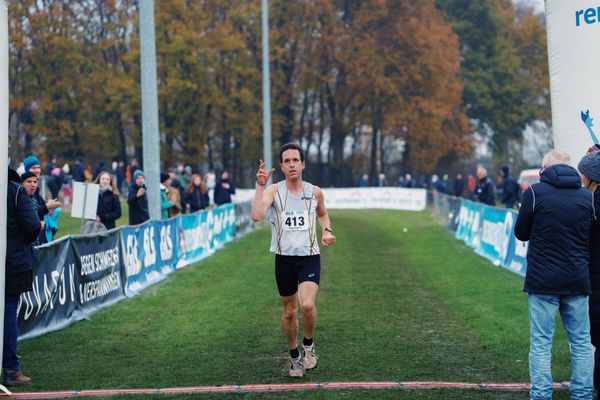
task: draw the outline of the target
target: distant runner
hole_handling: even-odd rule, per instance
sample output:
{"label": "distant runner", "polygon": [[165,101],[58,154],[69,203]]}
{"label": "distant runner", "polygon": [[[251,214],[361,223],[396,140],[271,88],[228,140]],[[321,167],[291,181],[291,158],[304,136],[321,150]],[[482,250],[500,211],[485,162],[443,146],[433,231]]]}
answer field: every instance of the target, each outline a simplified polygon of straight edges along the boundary
{"label": "distant runner", "polygon": [[[302,172],[305,168],[304,153],[300,146],[294,143],[288,143],[281,147],[280,154],[281,169],[285,176],[285,181],[265,187],[275,169],[266,172],[264,161],[260,160],[257,175],[257,186],[252,205],[252,219],[256,222],[260,222],[268,212],[272,230],[272,237],[270,251],[275,253],[275,271],[276,281],[283,305],[282,326],[289,347],[290,359],[289,377],[302,377],[306,370],[314,369],[317,365],[317,357],[313,340],[317,317],[315,303],[320,281],[320,253],[317,240],[316,221],[317,215],[322,229],[321,243],[325,247],[335,244],[336,240],[331,227],[322,192],[320,188],[302,180]],[[298,329],[298,302],[302,310],[303,339],[304,359],[301,358],[297,343]]]}

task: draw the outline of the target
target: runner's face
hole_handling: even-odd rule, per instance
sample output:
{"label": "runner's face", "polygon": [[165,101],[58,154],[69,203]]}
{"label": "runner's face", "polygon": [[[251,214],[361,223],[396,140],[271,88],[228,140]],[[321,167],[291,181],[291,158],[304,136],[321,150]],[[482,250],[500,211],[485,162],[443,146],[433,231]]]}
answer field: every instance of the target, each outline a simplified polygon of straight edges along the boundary
{"label": "runner's face", "polygon": [[37,188],[38,184],[38,179],[35,177],[29,177],[23,182],[22,183],[23,186],[26,190],[29,195],[32,196],[35,192]]}
{"label": "runner's face", "polygon": [[287,178],[296,178],[300,177],[305,167],[305,162],[300,160],[300,152],[295,149],[291,149],[285,151],[282,155],[283,161],[281,165],[281,169],[284,174]]}

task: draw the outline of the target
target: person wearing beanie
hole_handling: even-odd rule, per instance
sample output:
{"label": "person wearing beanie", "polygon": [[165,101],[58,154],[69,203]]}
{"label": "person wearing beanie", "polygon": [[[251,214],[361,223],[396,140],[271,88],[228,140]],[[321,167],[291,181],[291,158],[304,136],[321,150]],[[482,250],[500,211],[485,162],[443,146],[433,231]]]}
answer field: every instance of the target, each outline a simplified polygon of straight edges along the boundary
{"label": "person wearing beanie", "polygon": [[565,151],[552,150],[543,157],[540,182],[532,185],[525,191],[514,229],[515,237],[521,241],[529,241],[527,253],[527,268],[523,290],[528,293],[528,311],[530,331],[529,369],[531,385],[530,399],[552,399],[551,353],[557,312],[568,334],[572,364],[570,395],[572,399],[592,399],[593,385],[593,350],[590,338],[589,297],[591,290],[589,270],[590,260],[589,240],[592,222],[596,217],[593,194],[583,187],[579,172],[570,165],[570,157]]}
{"label": "person wearing beanie", "polygon": [[169,219],[169,208],[173,207],[173,203],[169,201],[167,195],[170,188],[171,178],[169,174],[161,172],[160,177],[161,182],[160,186],[161,200],[161,219]]}
{"label": "person wearing beanie", "polygon": [[[600,221],[594,218],[590,230],[589,246],[590,254],[590,261],[589,272],[591,288],[591,293],[589,299],[590,335],[592,344],[597,350],[600,346]],[[596,147],[592,147],[593,150],[584,156],[578,164],[578,169],[581,175],[583,186],[594,194],[594,205],[597,212],[600,212],[600,191],[598,190],[600,185],[600,150]],[[595,352],[595,359],[593,375],[593,381],[596,394],[600,394],[600,350]]]}
{"label": "person wearing beanie", "polygon": [[137,225],[145,222],[150,219],[148,205],[148,200],[146,190],[144,172],[138,168],[133,174],[133,182],[129,188],[128,200],[127,200],[129,207],[129,225]]}
{"label": "person wearing beanie", "polygon": [[41,164],[38,158],[32,155],[30,155],[23,161],[25,172],[33,171],[31,172],[33,172],[39,177],[41,173]]}
{"label": "person wearing beanie", "polygon": [[[47,215],[55,209],[62,207],[62,203],[55,198],[54,199],[44,200],[40,194],[39,181],[41,173],[41,167],[39,159],[31,154],[23,161],[25,173],[30,172],[34,173],[38,178],[38,186],[32,198],[40,220],[44,221],[46,215]],[[48,243],[47,237],[44,231],[40,232],[39,243],[41,244]]]}
{"label": "person wearing beanie", "polygon": [[[21,184],[21,180],[17,172],[9,168],[8,172],[7,193],[6,228],[5,288],[4,303],[3,359],[2,357],[3,381],[4,386],[18,386],[31,384],[32,379],[21,372],[19,356],[17,351],[19,331],[18,318],[18,307],[21,294],[32,290],[33,284],[33,269],[37,266],[33,243],[39,236],[42,224],[33,206],[31,198]],[[26,181],[37,182],[37,176],[34,172],[28,175],[22,174]]]}
{"label": "person wearing beanie", "polygon": [[519,200],[520,196],[520,188],[517,182],[510,173],[510,169],[508,165],[503,165],[501,168],[501,173],[503,178],[502,191],[502,196],[501,201],[507,209],[512,209]]}

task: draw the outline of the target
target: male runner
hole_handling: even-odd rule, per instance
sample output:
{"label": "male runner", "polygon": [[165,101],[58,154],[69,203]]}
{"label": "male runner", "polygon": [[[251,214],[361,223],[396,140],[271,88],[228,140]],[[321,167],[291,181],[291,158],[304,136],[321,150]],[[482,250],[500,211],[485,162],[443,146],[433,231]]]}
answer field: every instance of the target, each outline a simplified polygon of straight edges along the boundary
{"label": "male runner", "polygon": [[[290,352],[290,363],[289,376],[302,377],[305,371],[316,368],[317,360],[313,338],[317,317],[315,303],[320,281],[320,260],[315,221],[317,215],[322,229],[321,243],[325,247],[335,244],[336,239],[333,235],[328,214],[325,207],[324,196],[320,188],[302,180],[302,172],[305,168],[304,154],[300,146],[294,143],[288,143],[281,147],[280,152],[281,169],[285,176],[285,180],[264,189],[274,170],[266,171],[264,162],[260,160],[257,175],[257,186],[252,206],[252,219],[256,222],[260,222],[268,212],[272,230],[272,237],[270,251],[275,253],[275,273],[277,284],[283,307],[281,322]],[[297,344],[298,326],[298,303],[300,303],[302,314],[304,360],[301,359]]]}

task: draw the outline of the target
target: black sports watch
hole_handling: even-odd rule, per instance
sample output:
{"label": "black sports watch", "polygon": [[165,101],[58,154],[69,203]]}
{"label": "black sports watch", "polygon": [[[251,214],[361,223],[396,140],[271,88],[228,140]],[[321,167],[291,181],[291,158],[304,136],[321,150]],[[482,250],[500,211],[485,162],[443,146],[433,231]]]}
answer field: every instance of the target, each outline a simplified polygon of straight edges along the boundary
{"label": "black sports watch", "polygon": [[333,233],[333,231],[331,225],[328,225],[322,228],[323,231],[327,231],[331,233]]}

